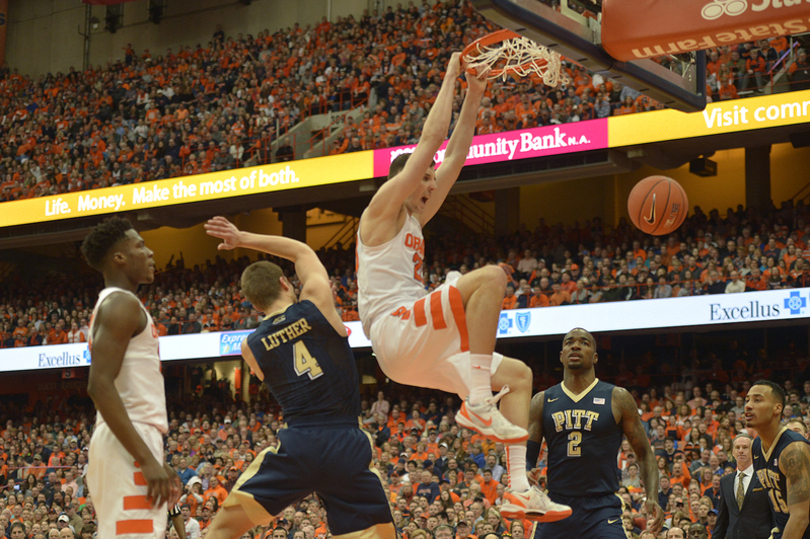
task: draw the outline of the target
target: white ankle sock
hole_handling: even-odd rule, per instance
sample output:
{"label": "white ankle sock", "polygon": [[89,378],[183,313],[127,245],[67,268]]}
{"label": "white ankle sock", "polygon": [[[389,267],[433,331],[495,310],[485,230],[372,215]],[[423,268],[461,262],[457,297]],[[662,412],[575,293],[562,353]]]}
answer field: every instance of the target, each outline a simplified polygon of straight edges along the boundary
{"label": "white ankle sock", "polygon": [[506,446],[509,486],[512,490],[518,492],[524,492],[530,488],[526,471],[526,457],[527,449],[525,445],[519,444],[515,444]]}
{"label": "white ankle sock", "polygon": [[492,397],[491,380],[491,372],[492,354],[470,354],[471,364],[471,384],[470,393],[468,398],[470,403],[474,405],[482,403],[486,399]]}

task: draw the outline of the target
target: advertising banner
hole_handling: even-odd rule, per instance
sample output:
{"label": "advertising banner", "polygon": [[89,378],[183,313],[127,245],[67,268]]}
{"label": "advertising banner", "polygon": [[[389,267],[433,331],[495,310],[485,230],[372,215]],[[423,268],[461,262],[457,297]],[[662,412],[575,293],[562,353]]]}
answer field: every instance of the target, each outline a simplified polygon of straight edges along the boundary
{"label": "advertising banner", "polygon": [[627,61],[666,55],[673,55],[740,43],[803,33],[810,30],[810,3],[800,0],[681,0],[673,1],[651,0],[604,0],[602,6],[602,45],[609,54],[618,60]]}
{"label": "advertising banner", "polygon": [[[606,119],[589,121],[564,124],[475,136],[466,159],[465,166],[499,162],[608,148],[608,128]],[[387,175],[390,164],[395,158],[404,153],[412,153],[417,145],[379,149],[374,150],[374,177],[382,177]],[[447,144],[447,140],[437,152],[434,158],[438,166],[443,161]]]}
{"label": "advertising banner", "polygon": [[810,120],[810,90],[800,91],[710,103],[702,112],[686,113],[670,109],[610,117],[608,121],[609,147],[614,148],[670,140],[675,140],[746,131],[806,123]]}
{"label": "advertising banner", "polygon": [[262,193],[339,183],[372,177],[373,159],[371,152],[360,152],[302,160],[147,182],[3,203],[0,207],[0,228],[24,224],[103,214],[219,199]]}
{"label": "advertising banner", "polygon": [[[562,336],[575,327],[583,327],[593,332],[612,332],[642,329],[659,329],[695,326],[742,325],[754,322],[796,320],[810,318],[810,288],[796,289],[619,302],[501,311],[497,334],[497,338],[512,338],[550,336]],[[193,334],[159,337],[161,361],[208,359],[240,355],[241,342],[251,332],[245,329],[239,331]],[[90,366],[91,357],[86,343],[0,349],[0,372],[25,371]],[[364,335],[360,321],[345,323],[349,336],[349,344],[354,349],[370,349],[371,343]]]}

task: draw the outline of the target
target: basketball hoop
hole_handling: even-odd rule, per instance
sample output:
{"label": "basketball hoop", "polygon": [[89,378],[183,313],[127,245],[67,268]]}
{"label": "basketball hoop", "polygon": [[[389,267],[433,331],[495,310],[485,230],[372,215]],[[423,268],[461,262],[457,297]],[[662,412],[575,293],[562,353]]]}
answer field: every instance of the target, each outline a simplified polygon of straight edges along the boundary
{"label": "basketball hoop", "polygon": [[562,73],[561,56],[536,42],[507,29],[503,29],[483,36],[466,47],[462,52],[462,58],[468,65],[468,70],[474,75],[479,69],[489,66],[491,70],[487,78],[493,80],[511,75],[519,77],[526,77],[534,73],[541,77],[544,84],[550,87],[555,87],[561,83],[567,83],[568,79]]}

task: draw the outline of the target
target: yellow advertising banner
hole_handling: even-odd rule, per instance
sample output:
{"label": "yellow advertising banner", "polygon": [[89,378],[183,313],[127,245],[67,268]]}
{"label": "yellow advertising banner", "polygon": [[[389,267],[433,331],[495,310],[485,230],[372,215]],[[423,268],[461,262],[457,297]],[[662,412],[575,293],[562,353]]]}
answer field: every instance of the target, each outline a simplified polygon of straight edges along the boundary
{"label": "yellow advertising banner", "polygon": [[293,161],[219,172],[154,181],[10,202],[0,204],[0,227],[5,227],[33,223],[158,207],[309,187],[373,178],[373,152],[358,152],[346,154]]}
{"label": "yellow advertising banner", "polygon": [[805,123],[810,121],[810,90],[805,90],[750,98],[730,100],[708,104],[704,111],[692,113],[685,113],[670,109],[620,116],[610,117],[608,123],[608,133],[609,147],[614,148],[663,141],[707,136]]}

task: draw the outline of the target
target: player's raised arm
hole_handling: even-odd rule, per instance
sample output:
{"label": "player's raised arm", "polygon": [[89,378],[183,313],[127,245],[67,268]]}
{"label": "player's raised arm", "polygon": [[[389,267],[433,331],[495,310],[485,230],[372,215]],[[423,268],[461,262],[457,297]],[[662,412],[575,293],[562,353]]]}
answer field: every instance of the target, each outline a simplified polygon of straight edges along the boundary
{"label": "player's raised arm", "polygon": [[147,484],[147,498],[154,508],[171,499],[176,475],[172,470],[171,476],[164,464],[156,459],[132,423],[116,386],[115,381],[121,369],[126,351],[132,337],[142,331],[147,322],[137,299],[129,294],[113,293],[99,307],[93,324],[92,359],[88,380],[87,392],[110,430],[140,466]]}
{"label": "player's raised arm", "polygon": [[240,230],[223,217],[218,216],[209,220],[204,226],[208,234],[223,240],[218,246],[218,250],[228,250],[240,247],[262,251],[292,261],[295,265],[295,269],[302,286],[300,300],[308,299],[317,306],[339,333],[345,334],[346,330],[335,311],[331,288],[327,271],[314,251],[306,244],[296,240],[279,236],[254,234]]}
{"label": "player's raised arm", "polygon": [[783,450],[779,463],[780,471],[785,474],[787,481],[787,502],[789,517],[782,535],[782,539],[801,539],[810,523],[810,445],[803,442],[793,442]]}
{"label": "player's raised arm", "polygon": [[657,492],[659,481],[658,470],[652,449],[640,419],[636,402],[627,390],[623,388],[616,387],[613,391],[613,402],[618,406],[621,416],[620,420],[623,432],[636,455],[640,470],[640,474],[646,493],[646,505],[648,510],[655,518],[653,533],[657,536],[663,525],[664,513],[657,501]]}
{"label": "player's raised arm", "polygon": [[373,229],[376,225],[375,221],[396,219],[406,199],[418,189],[434,159],[435,154],[446,139],[452,115],[452,105],[456,80],[461,72],[461,61],[459,53],[453,53],[451,57],[439,92],[425,122],[419,142],[402,170],[388,181],[384,183],[374,196],[364,214],[368,227]]}
{"label": "player's raised arm", "polygon": [[436,171],[436,191],[432,194],[420,216],[420,223],[424,226],[439,210],[447,195],[457,179],[466,160],[475,130],[475,124],[481,101],[486,89],[490,68],[486,67],[476,76],[467,73],[468,91],[463,103],[458,122],[448,143],[442,163]]}

